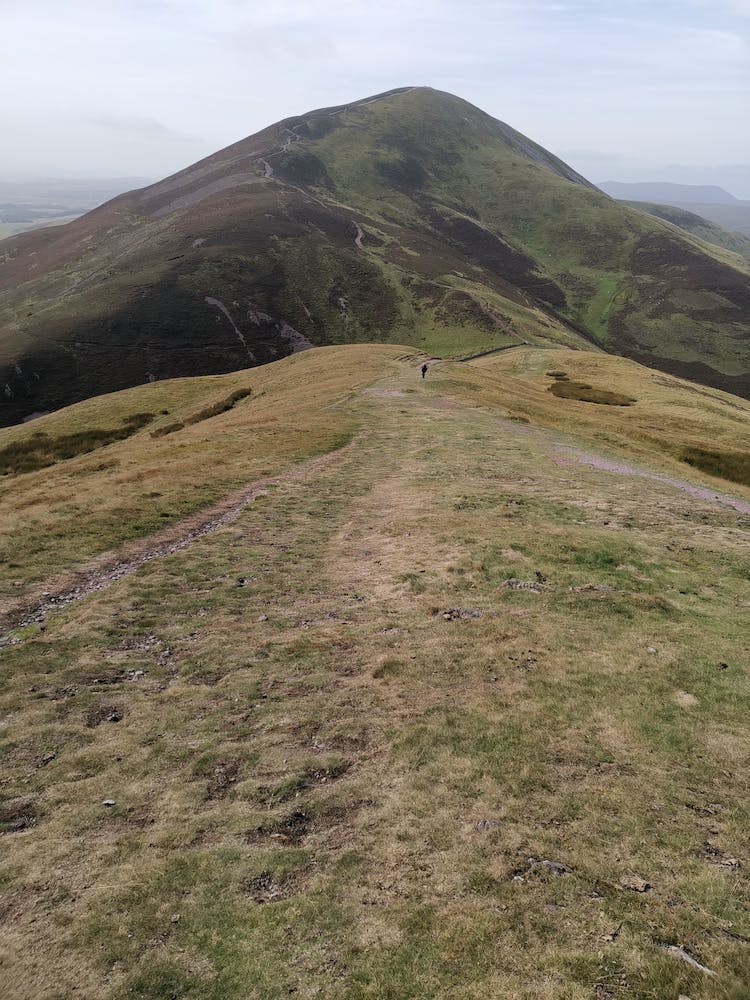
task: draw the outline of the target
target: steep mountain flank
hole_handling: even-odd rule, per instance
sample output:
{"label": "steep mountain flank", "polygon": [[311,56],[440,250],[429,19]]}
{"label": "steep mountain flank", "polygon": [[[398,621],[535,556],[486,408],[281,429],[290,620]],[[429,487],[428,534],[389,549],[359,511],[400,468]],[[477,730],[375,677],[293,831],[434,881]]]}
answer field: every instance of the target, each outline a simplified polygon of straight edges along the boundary
{"label": "steep mountain flank", "polygon": [[605,349],[749,395],[747,333],[750,275],[741,258],[709,249],[614,201],[533,141],[456,97],[424,88],[402,88],[374,98],[282,121],[156,184],[120,197],[66,226],[0,242],[0,419],[5,424],[104,391],[178,375],[224,372],[267,362],[312,345],[370,341],[409,343],[441,356],[458,356],[525,343]]}

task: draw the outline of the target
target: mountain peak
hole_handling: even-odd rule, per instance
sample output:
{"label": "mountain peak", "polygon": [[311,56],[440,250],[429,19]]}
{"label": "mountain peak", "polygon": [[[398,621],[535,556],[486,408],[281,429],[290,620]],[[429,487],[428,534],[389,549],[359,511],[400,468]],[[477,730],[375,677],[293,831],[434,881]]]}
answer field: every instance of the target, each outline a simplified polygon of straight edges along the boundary
{"label": "mountain peak", "polygon": [[[281,121],[231,145],[143,191],[142,204],[162,215],[185,205],[193,205],[200,191],[206,196],[253,181],[255,177],[307,187],[332,186],[330,159],[360,159],[356,170],[348,174],[347,185],[355,185],[368,175],[368,164],[406,163],[405,172],[416,178],[458,163],[466,150],[480,143],[502,143],[509,153],[548,170],[565,180],[596,190],[594,185],[549,151],[508,125],[453,94],[424,86],[405,86],[336,106],[313,110]],[[184,196],[161,198],[181,190]],[[360,141],[366,132],[369,142]],[[338,142],[340,150],[332,148]]]}
{"label": "mountain peak", "polygon": [[740,259],[719,258],[706,245],[614,202],[542,146],[459,97],[427,87],[403,87],[283,120],[151,186],[122,196],[67,226],[10,240],[0,261],[0,417],[5,423],[91,395],[153,379],[221,372],[269,362],[306,346],[358,341],[403,342],[435,354],[462,355],[524,343],[605,349],[739,393],[750,393],[745,335],[750,305],[750,279]]}

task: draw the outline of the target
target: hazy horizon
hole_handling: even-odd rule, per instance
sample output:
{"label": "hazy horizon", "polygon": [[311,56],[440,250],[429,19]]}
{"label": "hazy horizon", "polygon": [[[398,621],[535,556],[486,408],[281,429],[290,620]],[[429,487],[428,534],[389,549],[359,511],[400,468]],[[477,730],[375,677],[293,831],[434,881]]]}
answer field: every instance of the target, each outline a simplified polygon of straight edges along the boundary
{"label": "hazy horizon", "polygon": [[[742,202],[750,200],[750,165],[732,165],[689,169],[680,165],[661,168],[644,168],[640,173],[636,167],[615,176],[599,176],[587,174],[573,159],[566,161],[597,186],[613,183],[633,184],[638,183],[652,184],[665,183],[692,186],[714,186],[722,189]],[[92,176],[74,173],[51,175],[24,175],[19,173],[0,175],[0,188],[5,185],[53,185],[57,183],[78,184],[83,188],[89,185],[108,185],[119,186],[122,192],[147,186],[165,178],[169,174],[148,176],[120,176],[116,174]],[[740,171],[749,177],[733,180],[731,175]],[[728,175],[729,179],[722,182],[720,178]],[[178,167],[173,173],[177,172],[183,167]]]}
{"label": "hazy horizon", "polygon": [[[750,0],[663,0],[656,10],[643,0],[526,0],[469,0],[462,6],[436,0],[426,17],[417,0],[382,0],[373,14],[362,0],[321,0],[314,9],[300,0],[251,3],[235,0],[130,0],[113,10],[89,0],[71,0],[64,7],[49,0],[31,0],[23,6],[0,0],[6,37],[12,40],[0,69],[5,92],[15,95],[0,111],[0,126],[7,139],[0,165],[2,179],[161,178],[280,119],[407,85],[424,84],[456,94],[537,141],[593,181],[661,181],[722,186],[737,198],[750,199],[750,133],[744,128],[750,85]],[[28,74],[31,54],[37,71]]]}

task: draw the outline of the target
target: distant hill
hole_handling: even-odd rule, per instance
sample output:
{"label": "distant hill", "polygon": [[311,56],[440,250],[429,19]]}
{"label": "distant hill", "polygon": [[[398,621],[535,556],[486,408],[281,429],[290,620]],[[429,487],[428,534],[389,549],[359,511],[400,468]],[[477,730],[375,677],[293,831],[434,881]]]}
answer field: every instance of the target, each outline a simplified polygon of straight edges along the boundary
{"label": "distant hill", "polygon": [[82,179],[36,179],[21,181],[0,180],[0,239],[33,228],[70,221],[118,195],[148,182],[145,178],[128,178]]}
{"label": "distant hill", "polygon": [[124,192],[148,183],[148,178],[130,177],[117,178],[63,179],[57,178],[21,180],[0,180],[0,206],[27,206],[32,209],[39,210],[47,208],[87,211]]}
{"label": "distant hill", "polygon": [[671,183],[623,183],[608,181],[597,185],[612,197],[629,203],[636,202],[674,206],[693,213],[723,228],[750,237],[750,202],[738,199],[720,187],[704,185],[686,185]]}
{"label": "distant hill", "polygon": [[624,202],[637,210],[643,211],[672,224],[689,233],[707,242],[741,255],[750,261],[750,239],[740,233],[715,224],[704,217],[679,206],[633,201]]}
{"label": "distant hill", "polygon": [[750,273],[742,259],[706,245],[612,199],[541,146],[459,98],[427,88],[402,88],[374,97],[284,120],[154,185],[121,196],[66,226],[17,236],[0,244],[0,421],[10,423],[91,395],[170,376],[224,372],[273,360],[309,346],[369,340],[411,344],[437,356],[460,356],[526,343],[604,349],[739,394],[750,395],[747,328],[750,317]]}
{"label": "distant hill", "polygon": [[611,196],[619,200],[631,200],[660,203],[735,205],[743,203],[721,187],[713,185],[692,185],[664,182],[650,182],[624,183],[612,181],[605,181],[596,185]]}
{"label": "distant hill", "polygon": [[[750,238],[750,202],[740,202],[735,205],[699,204],[686,206],[698,214],[725,229],[732,230]],[[685,208],[685,205],[678,205],[677,207]]]}

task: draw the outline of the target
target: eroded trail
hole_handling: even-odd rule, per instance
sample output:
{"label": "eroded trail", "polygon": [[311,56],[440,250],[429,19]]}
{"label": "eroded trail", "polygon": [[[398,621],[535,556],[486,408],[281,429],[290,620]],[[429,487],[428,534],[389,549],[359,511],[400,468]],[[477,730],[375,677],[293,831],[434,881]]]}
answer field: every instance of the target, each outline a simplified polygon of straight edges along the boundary
{"label": "eroded trail", "polygon": [[731,507],[739,513],[750,514],[750,502],[674,477],[662,474],[624,462],[611,459],[567,445],[558,445],[559,454],[553,457],[554,461],[562,465],[568,465],[577,463],[625,477],[644,479],[667,485],[709,504],[716,503]]}
{"label": "eroded trail", "polygon": [[[4,611],[0,620],[0,648],[23,640],[17,631],[28,625],[43,623],[50,614],[107,588],[151,561],[178,553],[200,539],[234,522],[245,509],[272,487],[282,483],[303,480],[331,463],[357,443],[353,442],[338,451],[304,462],[283,474],[258,480],[206,510],[202,511],[158,534],[138,541],[122,549],[100,555],[72,573],[46,583],[36,594],[26,597]],[[750,503],[735,497],[575,447],[566,437],[551,430],[520,425],[509,420],[494,417],[494,423],[502,428],[503,437],[515,447],[528,451],[531,438],[535,440],[540,463],[550,461],[562,467],[579,464],[622,477],[644,479],[673,488],[708,504],[721,504],[744,514],[750,513]],[[424,409],[462,412],[464,418],[479,412],[456,399],[414,394],[412,372],[408,371],[400,377],[388,377],[373,387],[363,391],[363,398],[398,400],[410,408],[403,413],[412,415]]]}
{"label": "eroded trail", "polygon": [[42,624],[50,614],[106,588],[130,575],[149,562],[180,552],[198,540],[234,522],[245,509],[274,486],[303,479],[334,460],[351,447],[351,443],[336,451],[302,463],[283,474],[258,480],[211,507],[196,514],[156,535],[140,540],[113,552],[104,553],[72,573],[47,583],[37,596],[30,595],[4,611],[0,623],[0,648],[21,641],[15,630],[31,624]]}

